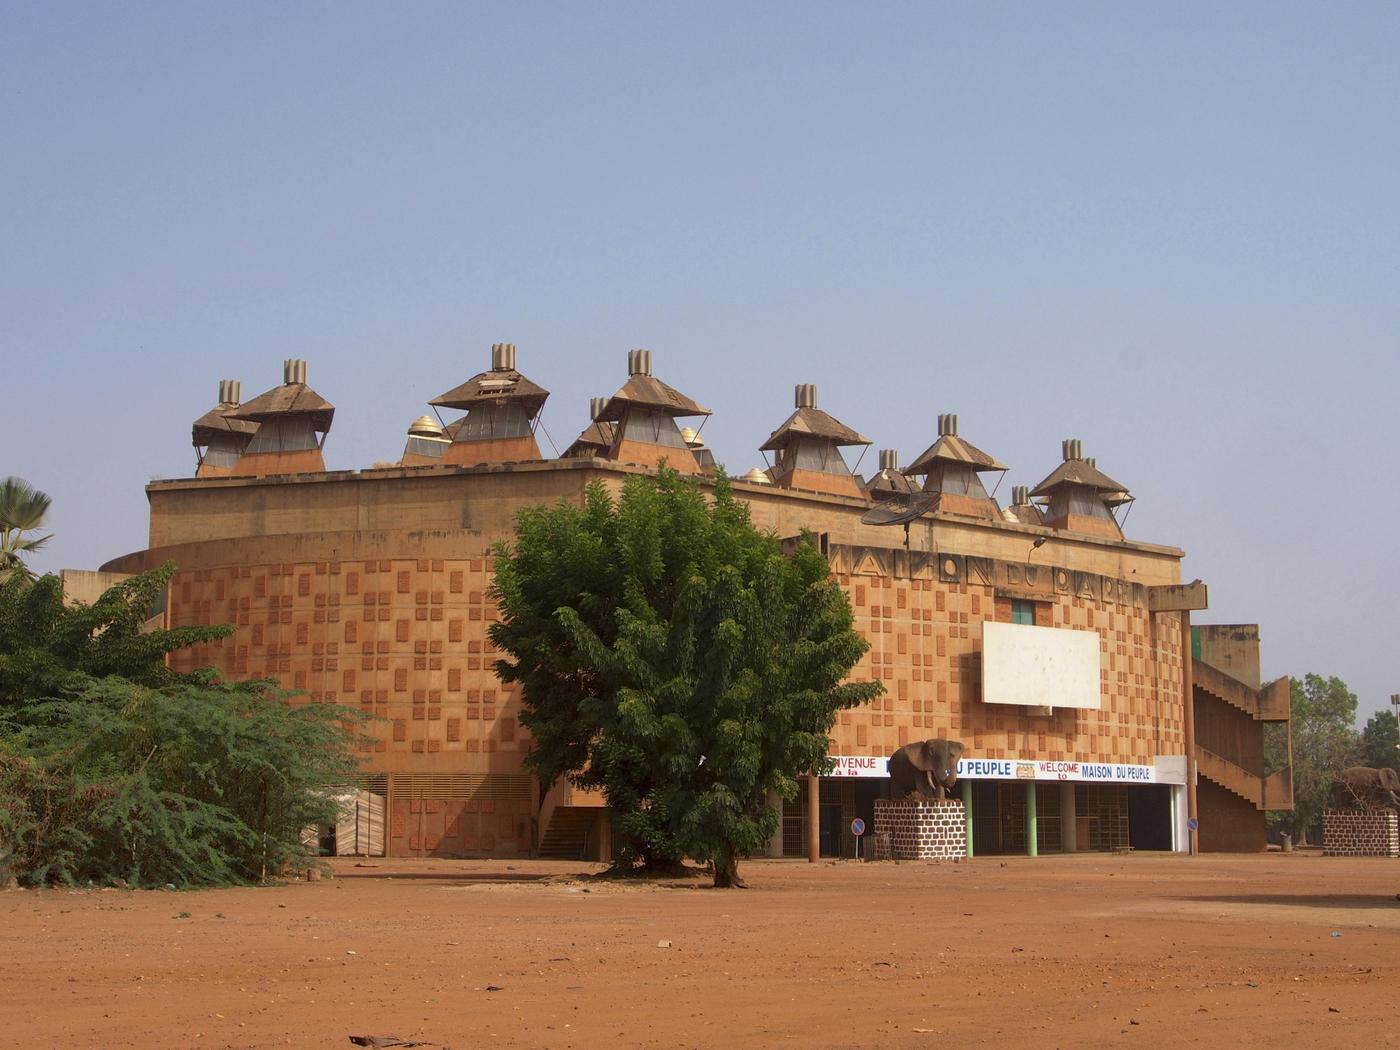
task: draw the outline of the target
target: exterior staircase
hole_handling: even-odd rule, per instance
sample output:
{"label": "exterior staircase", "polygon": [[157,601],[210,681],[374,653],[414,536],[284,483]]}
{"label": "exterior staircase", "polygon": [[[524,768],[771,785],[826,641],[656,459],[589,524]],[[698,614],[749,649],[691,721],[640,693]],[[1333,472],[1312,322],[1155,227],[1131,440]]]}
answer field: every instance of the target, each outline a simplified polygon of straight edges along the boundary
{"label": "exterior staircase", "polygon": [[585,858],[601,810],[595,806],[576,807],[560,806],[555,808],[537,852],[538,858],[578,860]]}

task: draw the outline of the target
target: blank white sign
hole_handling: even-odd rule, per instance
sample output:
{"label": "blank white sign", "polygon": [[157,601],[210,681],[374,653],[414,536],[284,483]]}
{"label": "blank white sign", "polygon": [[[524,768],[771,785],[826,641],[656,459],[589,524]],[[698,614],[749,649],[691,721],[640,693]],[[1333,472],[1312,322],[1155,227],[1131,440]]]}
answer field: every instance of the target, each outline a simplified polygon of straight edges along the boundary
{"label": "blank white sign", "polygon": [[982,657],[983,700],[988,703],[1097,709],[1101,706],[1100,668],[1101,664],[1100,637],[1096,631],[1081,631],[997,622],[984,622]]}

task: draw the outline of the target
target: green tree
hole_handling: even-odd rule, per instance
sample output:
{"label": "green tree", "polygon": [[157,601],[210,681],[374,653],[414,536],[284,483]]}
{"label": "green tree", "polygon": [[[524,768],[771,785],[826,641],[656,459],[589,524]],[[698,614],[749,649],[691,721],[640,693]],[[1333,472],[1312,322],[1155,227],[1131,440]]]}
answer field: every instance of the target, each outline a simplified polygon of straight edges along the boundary
{"label": "green tree", "polygon": [[306,850],[299,839],[303,828],[335,820],[335,789],[353,781],[355,763],[350,747],[358,712],[329,705],[291,705],[266,682],[240,685],[182,682],[152,689],[115,677],[98,679],[75,675],[61,698],[25,703],[0,720],[0,878],[10,871],[24,884],[128,881],[131,885],[188,887],[253,882],[290,865],[306,866]]}
{"label": "green tree", "polygon": [[1373,714],[1362,729],[1361,740],[1362,761],[1366,765],[1376,768],[1390,768],[1400,772],[1400,730],[1395,713],[1386,709]]}
{"label": "green tree", "polygon": [[49,496],[35,489],[22,479],[12,476],[0,481],[0,583],[15,576],[25,580],[33,580],[33,573],[22,557],[41,550],[52,536],[29,536],[42,527],[51,503]]}
{"label": "green tree", "polygon": [[[1291,722],[1293,762],[1292,769],[1294,810],[1270,815],[1270,826],[1291,833],[1300,844],[1306,844],[1309,832],[1320,824],[1322,811],[1330,804],[1331,780],[1336,772],[1356,762],[1360,751],[1360,739],[1354,728],[1358,699],[1339,678],[1308,674],[1302,679],[1291,679]],[[1284,738],[1276,734],[1266,738],[1266,756],[1270,772],[1287,764]]]}
{"label": "green tree", "polygon": [[726,478],[719,477],[710,502],[695,482],[664,468],[656,478],[630,478],[616,503],[600,485],[589,486],[582,504],[522,510],[513,546],[496,548],[495,593],[502,619],[489,630],[493,643],[510,658],[497,662],[497,674],[524,687],[522,721],[535,741],[527,758],[546,786],[565,776],[578,786],[600,789],[613,812],[625,859],[653,868],[689,856],[713,861],[716,886],[740,885],[737,861],[760,847],[777,828],[770,796],[794,797],[798,776],[823,766],[836,713],[881,694],[879,682],[846,682],[847,675],[869,646],[854,629],[850,608],[823,558],[806,542],[786,556],[779,541],[752,528],[747,506],[734,498]]}
{"label": "green tree", "polygon": [[149,630],[147,626],[176,569],[169,563],[112,587],[90,605],[64,603],[60,578],[49,574],[31,583],[16,573],[0,584],[0,711],[29,699],[60,696],[75,675],[96,677],[117,676],[139,685],[158,686],[181,680],[166,665],[166,657],[171,651],[233,634],[233,625],[192,626]]}

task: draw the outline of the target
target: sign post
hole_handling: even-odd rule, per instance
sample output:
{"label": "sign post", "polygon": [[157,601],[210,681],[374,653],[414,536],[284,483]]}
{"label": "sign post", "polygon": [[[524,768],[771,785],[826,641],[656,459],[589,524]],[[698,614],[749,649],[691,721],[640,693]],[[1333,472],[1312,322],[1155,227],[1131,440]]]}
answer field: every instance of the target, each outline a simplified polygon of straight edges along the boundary
{"label": "sign post", "polygon": [[866,824],[862,818],[856,817],[852,822],[850,828],[856,842],[856,859],[861,861],[861,839],[866,830]]}

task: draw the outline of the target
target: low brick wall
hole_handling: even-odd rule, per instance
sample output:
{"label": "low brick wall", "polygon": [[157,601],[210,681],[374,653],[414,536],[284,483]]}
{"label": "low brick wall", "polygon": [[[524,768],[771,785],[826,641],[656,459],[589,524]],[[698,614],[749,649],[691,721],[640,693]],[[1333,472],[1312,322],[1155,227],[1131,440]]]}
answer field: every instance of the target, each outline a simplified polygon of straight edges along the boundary
{"label": "low brick wall", "polygon": [[1323,846],[1325,855],[1340,856],[1377,856],[1400,857],[1400,823],[1394,810],[1326,810],[1323,814]]}
{"label": "low brick wall", "polygon": [[922,860],[958,858],[966,856],[964,806],[961,800],[914,802],[898,800],[875,800],[872,860]]}

